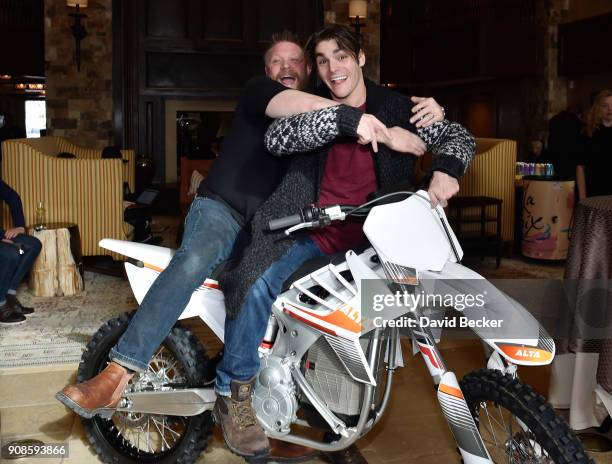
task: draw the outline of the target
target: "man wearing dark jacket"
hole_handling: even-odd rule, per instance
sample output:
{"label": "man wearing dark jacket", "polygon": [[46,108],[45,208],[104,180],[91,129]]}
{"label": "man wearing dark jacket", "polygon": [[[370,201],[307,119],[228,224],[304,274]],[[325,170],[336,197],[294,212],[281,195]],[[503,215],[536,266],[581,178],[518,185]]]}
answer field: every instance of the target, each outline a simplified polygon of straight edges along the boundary
{"label": "man wearing dark jacket", "polygon": [[25,234],[25,222],[22,204],[20,197],[6,182],[0,181],[0,200],[7,204],[11,212],[13,227],[6,230],[0,228],[0,323],[7,324],[13,324],[25,321],[25,314],[30,314],[34,312],[33,308],[23,306],[16,297],[18,287],[28,271],[32,266],[41,249],[41,242],[34,237]]}
{"label": "man wearing dark jacket", "polygon": [[[282,232],[273,233],[265,232],[268,220],[293,214],[304,206],[314,203],[324,206],[336,204],[358,205],[364,203],[368,194],[378,189],[390,188],[411,178],[416,158],[411,132],[418,133],[434,156],[429,194],[433,202],[443,204],[459,190],[457,178],[463,175],[475,151],[474,138],[459,124],[444,121],[419,129],[409,122],[412,104],[407,97],[390,91],[364,79],[362,71],[365,59],[357,40],[347,28],[335,26],[317,33],[310,39],[307,52],[326,88],[323,96],[342,103],[338,106],[277,121],[271,125],[266,136],[267,148],[272,154],[285,154],[315,150],[292,158],[288,171],[280,185],[252,218],[252,242],[244,251],[236,268],[223,274],[220,280],[225,296],[226,308],[231,319],[225,321],[224,355],[217,368],[216,389],[218,396],[213,414],[222,425],[225,439],[229,447],[235,450],[253,445],[241,433],[236,416],[252,417],[250,398],[245,397],[242,406],[234,407],[234,391],[251,391],[259,368],[258,348],[264,335],[272,304],[286,279],[306,261],[320,256],[354,248],[365,241],[360,224],[345,222],[308,235],[297,240],[280,240]],[[383,129],[364,136],[357,134],[357,128],[362,121],[364,111],[372,115],[389,128],[390,135]],[[251,438],[265,447],[265,435],[261,428],[258,436],[251,431]],[[378,140],[387,145],[376,147]],[[330,145],[338,137],[346,137]]]}
{"label": "man wearing dark jacket", "polygon": [[[220,154],[207,177],[201,184],[186,219],[183,241],[168,266],[154,282],[118,343],[110,351],[111,363],[99,374],[86,382],[66,387],[55,396],[79,415],[89,418],[97,414],[101,408],[116,408],[123,391],[135,372],[146,372],[150,360],[188,303],[192,293],[220,262],[228,258],[239,234],[250,222],[255,213],[279,183],[286,170],[286,161],[269,155],[264,145],[264,136],[271,119],[330,106],[339,106],[335,102],[299,91],[306,82],[307,68],[301,47],[292,36],[284,34],[276,38],[265,54],[266,73],[269,78],[262,77],[250,80],[239,103],[229,132],[224,139]],[[246,445],[231,448],[244,456],[258,456],[267,453],[268,441],[260,432],[250,409],[240,417],[240,434]],[[439,108],[435,102],[419,101],[414,116],[409,109],[405,119],[433,112],[431,108]],[[360,125],[360,133],[366,135],[374,131],[375,121],[367,117]],[[235,389],[234,398],[250,398],[250,389]],[[245,412],[241,402],[235,401],[231,405],[232,410]],[[410,141],[413,145],[417,138],[414,134]]]}

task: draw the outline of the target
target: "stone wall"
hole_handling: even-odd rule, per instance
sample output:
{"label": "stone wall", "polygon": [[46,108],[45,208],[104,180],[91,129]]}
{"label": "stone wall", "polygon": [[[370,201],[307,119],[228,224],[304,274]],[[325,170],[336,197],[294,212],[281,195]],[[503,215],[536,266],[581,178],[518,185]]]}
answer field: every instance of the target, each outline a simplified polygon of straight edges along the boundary
{"label": "stone wall", "polygon": [[[365,25],[361,30],[364,42],[364,49],[366,56],[366,63],[364,67],[364,74],[373,81],[379,83],[380,79],[380,0],[368,0],[368,17]],[[325,0],[324,6],[325,10],[325,25],[334,24],[349,25],[348,10],[348,0]]]}
{"label": "stone wall", "polygon": [[70,28],[74,19],[68,15],[76,10],[66,6],[66,0],[45,0],[45,67],[47,87],[47,127],[49,135],[62,136],[81,146],[101,148],[111,144],[112,138],[112,0],[89,0],[89,6],[81,11],[87,15],[84,22],[88,34],[81,44],[81,71],[77,72],[75,57],[75,41]]}

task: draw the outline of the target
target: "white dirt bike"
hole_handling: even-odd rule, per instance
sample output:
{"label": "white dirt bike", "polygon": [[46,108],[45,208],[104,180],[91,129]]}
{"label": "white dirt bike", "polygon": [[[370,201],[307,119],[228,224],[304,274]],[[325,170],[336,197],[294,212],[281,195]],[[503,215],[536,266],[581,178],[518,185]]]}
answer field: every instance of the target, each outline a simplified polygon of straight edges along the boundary
{"label": "white dirt bike", "polygon": [[[310,208],[297,215],[271,221],[271,229],[288,228],[286,232],[323,226],[350,216],[368,216],[363,227],[371,247],[359,253],[352,251],[313,270],[312,263],[296,273],[274,304],[260,352],[261,365],[252,400],[258,419],[269,437],[330,452],[347,448],[374,428],[385,412],[392,394],[394,371],[403,364],[397,321],[404,321],[412,341],[413,354],[421,353],[436,387],[439,402],[465,464],[496,462],[529,463],[592,463],[568,425],[541,396],[517,377],[517,365],[543,365],[552,362],[556,348],[551,338],[528,311],[476,273],[459,264],[463,253],[441,207],[431,208],[426,191],[393,193],[357,207]],[[196,338],[178,322],[150,361],[148,370],[131,380],[116,410],[98,410],[96,417],[83,420],[87,436],[103,462],[194,463],[206,446],[212,424],[211,413],[215,400],[213,386],[215,367]],[[390,305],[382,311],[371,307],[368,294],[392,299],[403,291],[407,294],[460,293],[483,292],[487,295],[485,307],[463,309],[460,316],[483,342],[488,361],[487,365],[457,381],[455,374],[448,370],[437,347],[441,329],[432,329],[425,321],[445,319],[424,304]],[[103,239],[100,246],[129,257],[125,268],[136,299],[140,302],[157,276],[168,265],[174,250],[131,242]],[[92,378],[106,366],[109,352],[129,323],[130,315],[125,314],[104,324],[89,342],[78,370],[77,382]],[[223,341],[225,313],[223,294],[215,280],[207,279],[193,294],[180,319],[199,317]],[[522,331],[520,337],[511,331],[490,331],[478,325],[483,317],[511,321]],[[331,433],[332,441],[308,439],[296,431],[297,426],[316,427]],[[383,204],[387,196],[399,201]]]}

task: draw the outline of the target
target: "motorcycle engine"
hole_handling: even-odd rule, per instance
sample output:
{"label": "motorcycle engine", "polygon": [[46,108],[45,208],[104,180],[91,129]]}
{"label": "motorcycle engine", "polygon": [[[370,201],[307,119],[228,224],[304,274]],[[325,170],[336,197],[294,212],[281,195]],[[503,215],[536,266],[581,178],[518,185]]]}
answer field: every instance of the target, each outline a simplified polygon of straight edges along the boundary
{"label": "motorcycle engine", "polygon": [[288,365],[282,365],[281,358],[272,355],[261,357],[261,365],[253,395],[253,407],[260,422],[264,429],[275,432],[289,433],[291,424],[296,418],[297,407],[296,390]]}

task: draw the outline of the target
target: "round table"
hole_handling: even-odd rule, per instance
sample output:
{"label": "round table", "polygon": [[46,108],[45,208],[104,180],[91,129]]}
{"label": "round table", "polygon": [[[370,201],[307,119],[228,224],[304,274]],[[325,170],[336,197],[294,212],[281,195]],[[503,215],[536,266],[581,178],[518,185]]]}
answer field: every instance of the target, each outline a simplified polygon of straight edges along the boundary
{"label": "round table", "polygon": [[573,318],[571,338],[557,341],[558,354],[553,365],[549,402],[558,407],[567,406],[570,410],[570,426],[576,430],[599,426],[607,411],[612,412],[612,322],[612,247],[612,195],[586,198],[575,207],[569,250],[564,277]]}
{"label": "round table", "polygon": [[41,241],[42,247],[41,251],[30,271],[29,286],[34,296],[68,296],[80,293],[83,288],[83,268],[80,236],[77,224],[64,222],[45,223],[40,226],[28,226],[28,234],[37,238]]}
{"label": "round table", "polygon": [[532,258],[551,260],[560,260],[566,258],[568,250],[568,236],[574,203],[574,181],[558,179],[554,177],[541,177],[525,176],[523,180],[522,224],[522,255]]}

